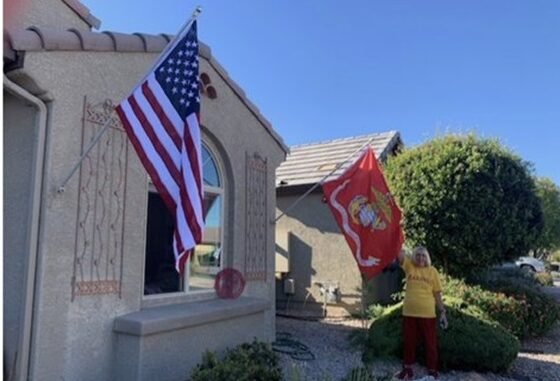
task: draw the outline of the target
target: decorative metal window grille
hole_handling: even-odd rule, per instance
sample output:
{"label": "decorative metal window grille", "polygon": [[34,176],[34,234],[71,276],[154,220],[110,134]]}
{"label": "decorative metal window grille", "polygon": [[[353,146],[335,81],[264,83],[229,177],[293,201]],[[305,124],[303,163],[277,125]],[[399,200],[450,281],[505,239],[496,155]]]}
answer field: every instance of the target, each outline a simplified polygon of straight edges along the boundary
{"label": "decorative metal window grille", "polygon": [[74,267],[72,282],[72,301],[77,296],[103,294],[121,294],[124,225],[128,142],[126,135],[118,118],[113,111],[115,106],[111,100],[96,104],[90,104],[85,97],[82,130],[82,153],[109,119],[111,124],[99,141],[82,162],[79,177],[79,193],[76,225]]}
{"label": "decorative metal window grille", "polygon": [[267,160],[262,158],[256,153],[252,155],[246,154],[246,205],[247,209],[246,222],[246,241],[245,264],[245,276],[247,280],[266,280],[267,258],[267,232],[268,228],[267,217]]}

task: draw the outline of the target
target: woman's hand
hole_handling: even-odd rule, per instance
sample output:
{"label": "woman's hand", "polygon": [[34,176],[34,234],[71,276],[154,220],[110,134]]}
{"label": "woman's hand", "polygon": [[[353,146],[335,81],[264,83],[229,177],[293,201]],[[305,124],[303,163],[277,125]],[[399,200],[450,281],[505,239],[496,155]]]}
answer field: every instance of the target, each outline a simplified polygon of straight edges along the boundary
{"label": "woman's hand", "polygon": [[445,309],[442,309],[440,312],[440,316],[439,321],[440,327],[445,330],[446,329],[448,328],[448,322]]}

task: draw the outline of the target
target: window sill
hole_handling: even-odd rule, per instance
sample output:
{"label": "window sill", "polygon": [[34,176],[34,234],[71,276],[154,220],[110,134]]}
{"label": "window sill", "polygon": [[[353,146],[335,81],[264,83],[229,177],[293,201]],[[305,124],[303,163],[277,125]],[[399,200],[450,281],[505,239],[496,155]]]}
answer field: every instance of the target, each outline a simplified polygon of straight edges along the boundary
{"label": "window sill", "polygon": [[149,308],[122,316],[115,318],[113,330],[114,332],[137,336],[146,336],[169,331],[177,330],[253,314],[265,311],[270,308],[270,302],[263,299],[243,297],[235,300],[216,299],[212,300]]}
{"label": "window sill", "polygon": [[168,305],[174,305],[184,303],[198,302],[205,301],[209,301],[217,298],[216,293],[213,289],[192,291],[188,293],[182,292],[164,294],[144,295],[141,304],[142,309],[146,308],[150,308]]}

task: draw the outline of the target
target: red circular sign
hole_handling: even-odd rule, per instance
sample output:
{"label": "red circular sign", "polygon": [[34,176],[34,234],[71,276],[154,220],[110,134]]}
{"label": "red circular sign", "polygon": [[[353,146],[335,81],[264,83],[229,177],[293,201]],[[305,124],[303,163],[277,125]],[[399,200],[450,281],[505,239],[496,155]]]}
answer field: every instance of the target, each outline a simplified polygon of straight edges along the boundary
{"label": "red circular sign", "polygon": [[235,299],[242,295],[245,285],[245,281],[243,275],[238,270],[231,268],[226,268],[219,272],[216,277],[214,287],[219,297],[225,299]]}

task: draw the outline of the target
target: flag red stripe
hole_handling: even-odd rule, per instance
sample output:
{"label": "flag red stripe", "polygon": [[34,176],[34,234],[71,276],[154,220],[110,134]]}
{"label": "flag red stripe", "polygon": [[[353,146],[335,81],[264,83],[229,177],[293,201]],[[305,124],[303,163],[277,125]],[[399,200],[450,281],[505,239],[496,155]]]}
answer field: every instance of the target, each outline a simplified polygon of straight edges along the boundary
{"label": "flag red stripe", "polygon": [[188,251],[184,251],[178,256],[176,264],[176,269],[179,273],[183,273],[187,259],[189,258],[192,252],[192,250],[186,250]]}
{"label": "flag red stripe", "polygon": [[191,230],[193,236],[196,242],[200,242],[202,236],[201,227],[198,222],[196,216],[193,206],[191,202],[189,194],[183,181],[180,185],[180,190],[181,206],[183,207],[184,215],[185,219]]}
{"label": "flag red stripe", "polygon": [[181,180],[180,176],[180,172],[173,161],[165,147],[161,143],[154,130],[151,124],[147,119],[143,111],[136,101],[135,96],[130,96],[128,100],[134,113],[144,128],[146,134],[152,143],[155,149],[163,161],[169,172],[177,184],[179,184]]}
{"label": "flag red stripe", "polygon": [[138,155],[142,163],[146,169],[161,197],[169,210],[175,215],[176,204],[173,198],[161,179],[157,171],[150,160],[145,154],[143,149],[135,134],[126,114],[122,109],[121,104],[115,109],[128,135],[130,140]]}
{"label": "flag red stripe", "polygon": [[179,253],[185,251],[185,248],[178,231],[178,229],[175,229],[174,234],[175,243],[177,250]]}
{"label": "flag red stripe", "polygon": [[181,138],[173,124],[169,119],[161,106],[154,95],[147,82],[142,85],[142,92],[148,101],[154,112],[156,114],[165,130],[172,140],[176,147],[179,152],[181,149]]}
{"label": "flag red stripe", "polygon": [[198,159],[199,156],[194,141],[193,141],[190,129],[193,128],[198,128],[198,126],[190,126],[187,122],[184,135],[184,140],[188,157],[189,158],[190,166],[194,175],[195,181],[198,188],[197,190],[200,195],[202,195],[202,182],[200,170],[201,164]]}

